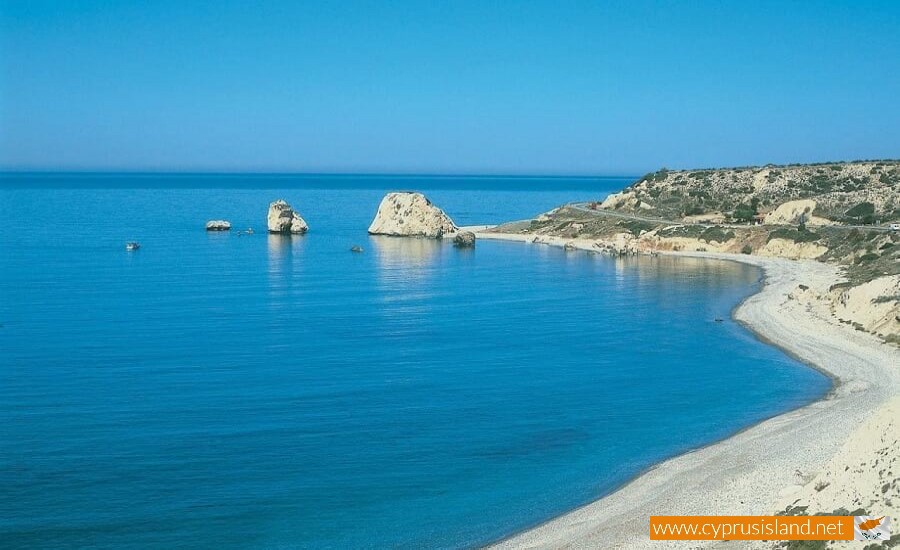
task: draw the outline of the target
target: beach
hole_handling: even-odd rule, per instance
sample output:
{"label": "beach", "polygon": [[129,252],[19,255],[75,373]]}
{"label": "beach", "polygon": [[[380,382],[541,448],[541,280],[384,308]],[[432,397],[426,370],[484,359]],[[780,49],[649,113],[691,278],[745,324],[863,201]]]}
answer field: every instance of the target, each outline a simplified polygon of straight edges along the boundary
{"label": "beach", "polygon": [[[612,494],[495,544],[494,548],[647,548],[649,515],[773,515],[791,505],[808,506],[807,513],[832,513],[840,508],[896,517],[900,502],[888,498],[899,490],[896,480],[887,479],[886,491],[883,475],[896,475],[897,468],[878,474],[873,463],[879,457],[883,465],[896,462],[898,431],[896,419],[900,389],[900,351],[873,336],[838,323],[822,305],[792,296],[800,284],[823,292],[842,278],[838,267],[820,262],[731,254],[693,252],[670,254],[749,263],[764,269],[764,286],[735,309],[733,316],[758,337],[834,378],[834,388],[824,399],[750,427],[722,441],[667,460],[640,475]],[[540,244],[595,252],[594,240],[540,237]],[[723,542],[659,542],[653,542],[653,548],[687,548],[722,547]],[[477,238],[532,242],[534,236],[485,232],[479,227]],[[758,548],[771,548],[773,543],[759,542]]]}

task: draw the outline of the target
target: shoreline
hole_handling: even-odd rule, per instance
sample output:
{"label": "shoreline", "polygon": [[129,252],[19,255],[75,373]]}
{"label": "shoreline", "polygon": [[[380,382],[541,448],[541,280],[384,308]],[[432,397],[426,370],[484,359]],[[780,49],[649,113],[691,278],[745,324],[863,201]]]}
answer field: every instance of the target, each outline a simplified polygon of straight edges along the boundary
{"label": "shoreline", "polygon": [[[566,547],[647,548],[648,540],[648,515],[771,515],[810,495],[814,481],[849,443],[855,430],[892,405],[900,394],[900,371],[894,367],[899,352],[875,337],[835,322],[824,308],[787,297],[800,283],[820,291],[843,279],[837,266],[811,261],[709,252],[659,252],[666,255],[740,262],[762,268],[763,276],[759,290],[732,309],[731,316],[757,338],[831,378],[833,387],[819,400],[745,428],[726,438],[671,458],[640,473],[613,492],[587,504],[489,545],[493,548],[557,548]],[[543,236],[535,243],[595,252],[594,240]],[[656,541],[654,548],[702,548],[734,544],[717,541]],[[485,226],[474,228],[478,239],[533,243],[534,235],[484,233]],[[854,502],[840,502],[830,509],[810,509],[808,513],[829,512],[841,507],[855,509]],[[769,549],[771,542],[750,545]]]}

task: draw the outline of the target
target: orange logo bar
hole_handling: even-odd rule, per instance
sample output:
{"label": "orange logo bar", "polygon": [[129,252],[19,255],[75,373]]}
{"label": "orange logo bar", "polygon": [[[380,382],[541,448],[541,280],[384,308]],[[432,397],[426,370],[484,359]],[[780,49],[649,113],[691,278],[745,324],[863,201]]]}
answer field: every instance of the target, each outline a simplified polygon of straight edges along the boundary
{"label": "orange logo bar", "polygon": [[854,540],[854,516],[650,516],[650,540]]}

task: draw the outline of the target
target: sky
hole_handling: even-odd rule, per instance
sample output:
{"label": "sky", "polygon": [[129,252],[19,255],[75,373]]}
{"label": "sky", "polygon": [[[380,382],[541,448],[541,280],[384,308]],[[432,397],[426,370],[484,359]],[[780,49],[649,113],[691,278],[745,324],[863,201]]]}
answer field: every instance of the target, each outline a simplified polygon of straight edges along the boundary
{"label": "sky", "polygon": [[0,170],[81,170],[634,175],[662,168],[689,168],[900,157],[900,2],[759,1],[737,2],[397,1],[93,1],[0,0]]}

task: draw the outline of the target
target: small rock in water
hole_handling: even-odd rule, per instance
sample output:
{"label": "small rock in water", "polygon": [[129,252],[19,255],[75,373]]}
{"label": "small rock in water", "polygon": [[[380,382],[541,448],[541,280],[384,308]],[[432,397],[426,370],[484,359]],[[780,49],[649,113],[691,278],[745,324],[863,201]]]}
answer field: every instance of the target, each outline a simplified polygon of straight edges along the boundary
{"label": "small rock in water", "polygon": [[475,246],[476,237],[474,233],[470,231],[460,231],[454,236],[453,242],[456,247],[465,248],[470,248]]}
{"label": "small rock in water", "polygon": [[206,231],[229,231],[231,228],[231,222],[224,220],[211,220],[206,223]]}
{"label": "small rock in water", "polygon": [[355,245],[351,247],[350,251],[356,253],[361,253],[364,251],[362,247],[358,245]]}
{"label": "small rock in water", "polygon": [[280,199],[270,204],[267,219],[268,230],[270,233],[297,234],[303,234],[307,232],[309,228],[306,222],[288,203]]}

